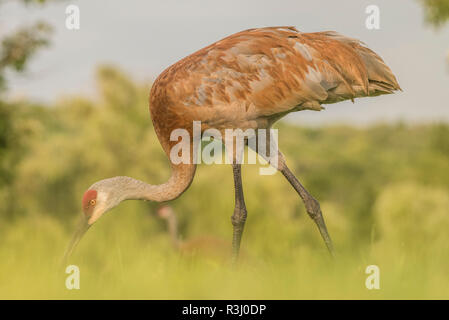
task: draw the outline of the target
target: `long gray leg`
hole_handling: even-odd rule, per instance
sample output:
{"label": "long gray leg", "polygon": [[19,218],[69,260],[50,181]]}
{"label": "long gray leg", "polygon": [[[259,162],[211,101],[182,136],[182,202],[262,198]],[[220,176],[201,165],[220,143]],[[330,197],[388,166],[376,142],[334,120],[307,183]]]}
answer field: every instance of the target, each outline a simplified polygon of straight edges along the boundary
{"label": "long gray leg", "polygon": [[231,218],[233,229],[232,252],[232,260],[234,264],[237,261],[239,253],[240,245],[245,223],[247,216],[247,212],[244,199],[241,176],[241,164],[232,164],[234,180],[235,192],[235,207],[234,212]]}
{"label": "long gray leg", "polygon": [[332,241],[327,230],[323,216],[320,207],[319,203],[304,187],[290,170],[287,166],[283,158],[282,154],[279,154],[279,170],[289,182],[297,192],[299,194],[305,205],[307,212],[317,226],[322,237],[331,255],[334,256],[334,251]]}
{"label": "long gray leg", "polygon": [[[290,170],[286,164],[283,154],[278,149],[277,142],[268,129],[267,135],[265,148],[260,149],[260,144],[256,151],[275,168],[280,171],[293,187],[299,195],[304,203],[308,214],[316,224],[323,239],[331,255],[334,256],[334,251],[332,241],[327,230],[321,210],[318,202],[304,187]],[[249,144],[250,148],[254,149],[254,145]]]}

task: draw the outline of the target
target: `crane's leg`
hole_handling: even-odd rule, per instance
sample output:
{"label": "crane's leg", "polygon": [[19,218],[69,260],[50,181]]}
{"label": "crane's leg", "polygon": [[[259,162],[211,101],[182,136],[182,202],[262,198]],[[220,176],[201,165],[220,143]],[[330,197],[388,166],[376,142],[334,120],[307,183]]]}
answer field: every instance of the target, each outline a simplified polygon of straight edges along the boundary
{"label": "crane's leg", "polygon": [[[308,214],[316,224],[323,239],[331,255],[334,256],[334,251],[332,241],[327,230],[325,222],[318,202],[304,187],[290,170],[286,164],[284,156],[278,149],[277,142],[272,135],[270,130],[268,130],[264,148],[259,148],[264,146],[258,145],[256,152],[266,160],[274,167],[283,174],[299,195],[304,203]],[[253,150],[255,145],[248,144]]]}
{"label": "crane's leg", "polygon": [[233,229],[232,252],[232,262],[235,263],[238,258],[241,240],[247,215],[242,185],[241,172],[241,164],[236,164],[232,164],[234,180],[235,192],[235,207],[234,212],[231,218]]}
{"label": "crane's leg", "polygon": [[317,226],[322,237],[331,255],[334,256],[334,251],[332,241],[327,230],[326,226],[320,207],[319,203],[304,187],[290,170],[286,164],[285,159],[280,151],[278,154],[278,169],[290,183],[299,195],[303,201],[307,212]]}

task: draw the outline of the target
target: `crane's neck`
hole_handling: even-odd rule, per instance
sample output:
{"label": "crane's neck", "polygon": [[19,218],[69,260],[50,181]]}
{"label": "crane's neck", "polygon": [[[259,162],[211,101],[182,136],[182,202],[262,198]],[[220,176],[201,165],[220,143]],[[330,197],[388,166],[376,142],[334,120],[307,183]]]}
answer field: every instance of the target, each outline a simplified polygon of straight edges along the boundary
{"label": "crane's neck", "polygon": [[[138,199],[148,200],[152,201],[161,202],[167,201],[175,199],[181,195],[190,185],[194,177],[196,166],[193,164],[179,164],[177,165],[172,165],[172,172],[170,177],[167,182],[159,185],[152,185],[144,184],[144,188],[136,194]],[[133,199],[132,194],[130,199]]]}
{"label": "crane's neck", "polygon": [[[190,185],[193,179],[195,172],[195,164],[172,164],[172,172],[170,177],[167,182],[157,185],[152,185],[133,178],[124,176],[111,178],[98,182],[97,184],[104,184],[104,189],[109,189],[113,207],[124,200],[146,200],[160,202],[172,200],[180,196]],[[115,186],[112,188],[107,188],[107,186]],[[94,184],[91,188],[96,188]]]}

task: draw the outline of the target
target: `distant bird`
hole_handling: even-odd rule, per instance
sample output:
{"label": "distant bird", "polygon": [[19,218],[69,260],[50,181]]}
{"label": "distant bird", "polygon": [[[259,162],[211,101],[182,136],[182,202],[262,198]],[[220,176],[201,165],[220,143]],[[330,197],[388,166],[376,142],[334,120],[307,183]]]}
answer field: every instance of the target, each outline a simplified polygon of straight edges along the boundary
{"label": "distant bird", "polygon": [[224,260],[228,259],[228,251],[230,255],[231,244],[217,237],[209,236],[202,236],[196,237],[186,240],[180,240],[177,215],[172,207],[168,205],[162,205],[157,210],[157,215],[166,222],[168,231],[172,245],[172,246],[184,256],[202,256],[208,258]]}
{"label": "distant bird", "polygon": [[[291,112],[306,110],[321,110],[323,105],[361,97],[389,94],[401,89],[395,77],[380,57],[358,40],[333,32],[301,33],[293,27],[267,27],[247,30],[229,36],[198,51],[179,61],[162,72],[153,84],[150,95],[150,111],[156,133],[164,151],[169,157],[173,147],[180,143],[190,150],[189,161],[178,163],[171,162],[171,175],[167,182],[159,185],[153,185],[128,177],[119,176],[95,182],[85,193],[82,202],[84,217],[67,251],[67,257],[86,230],[106,212],[125,200],[134,199],[164,202],[177,198],[189,187],[194,177],[196,166],[193,160],[193,121],[201,121],[201,131],[212,128],[217,129],[225,138],[227,129],[268,129],[278,120]],[[329,251],[333,254],[333,248],[318,201],[308,192],[289,169],[281,153],[267,155],[261,154],[270,164],[281,172],[300,196],[308,213],[316,224]],[[233,258],[237,259],[244,226],[247,216],[241,178],[241,165],[234,156],[232,163],[235,189],[235,209],[232,216],[233,234],[232,250]],[[185,129],[190,135],[188,142],[171,141],[170,136],[175,129]]]}

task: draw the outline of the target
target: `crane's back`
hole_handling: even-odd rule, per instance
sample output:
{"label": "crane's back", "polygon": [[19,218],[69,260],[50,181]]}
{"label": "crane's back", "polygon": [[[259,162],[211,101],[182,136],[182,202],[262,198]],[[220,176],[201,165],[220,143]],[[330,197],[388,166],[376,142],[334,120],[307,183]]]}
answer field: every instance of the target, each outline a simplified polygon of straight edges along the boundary
{"label": "crane's back", "polygon": [[[379,56],[359,41],[331,31],[314,33],[300,33],[293,27],[270,27],[242,31],[214,43],[192,54],[169,67],[158,77],[153,86],[151,94],[151,112],[155,123],[163,120],[167,127],[186,127],[193,120],[203,121],[211,125],[245,126],[245,122],[262,119],[276,119],[289,112],[307,109],[320,110],[322,105],[360,97],[392,93],[400,88],[393,73]],[[271,125],[269,120],[266,125]]]}

